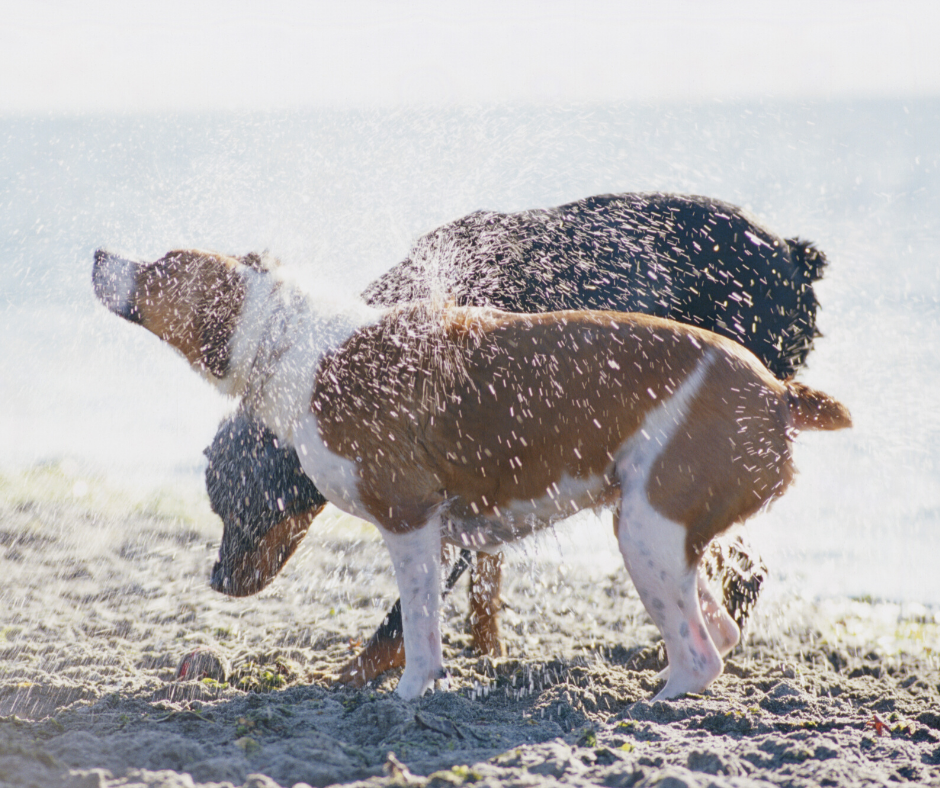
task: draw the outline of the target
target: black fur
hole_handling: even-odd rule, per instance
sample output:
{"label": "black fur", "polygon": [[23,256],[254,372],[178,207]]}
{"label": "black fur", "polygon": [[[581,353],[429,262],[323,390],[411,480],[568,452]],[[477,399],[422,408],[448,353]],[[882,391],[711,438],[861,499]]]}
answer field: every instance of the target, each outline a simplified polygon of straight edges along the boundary
{"label": "black fur", "polygon": [[802,366],[814,340],[817,303],[812,287],[825,266],[825,256],[806,241],[784,239],[755,223],[740,208],[709,198],[659,194],[623,194],[592,197],[555,208],[514,213],[476,212],[431,232],[417,241],[410,256],[367,288],[364,294],[370,303],[392,304],[428,298],[433,286],[462,305],[490,305],[516,312],[539,312],[566,309],[608,309],[649,314],[703,327],[745,344],[779,378],[788,378]]}
{"label": "black fur", "polygon": [[[625,194],[592,197],[555,208],[514,213],[477,212],[445,225],[417,240],[409,257],[369,286],[363,296],[373,305],[389,305],[439,295],[465,305],[490,305],[511,311],[529,312],[587,308],[642,312],[700,326],[733,339],[748,347],[780,378],[790,377],[802,366],[815,338],[817,302],[811,284],[822,275],[826,257],[808,242],[784,239],[752,221],[740,208],[709,198],[661,194]],[[276,446],[274,436],[242,409],[224,422],[209,449],[206,482],[212,508],[224,521],[223,551],[232,554],[231,540],[248,550],[288,511],[295,513],[318,506],[323,498],[302,471],[294,450]],[[279,497],[287,508],[283,513],[276,504]]]}
{"label": "black fur", "polygon": [[205,475],[207,491],[212,508],[223,520],[224,532],[219,557],[212,571],[210,583],[215,590],[226,592],[230,587],[227,579],[240,557],[253,552],[265,534],[284,518],[297,515],[325,504],[326,500],[301,468],[294,448],[279,446],[276,437],[249,413],[239,410],[221,423],[211,445],[204,451],[209,460]]}

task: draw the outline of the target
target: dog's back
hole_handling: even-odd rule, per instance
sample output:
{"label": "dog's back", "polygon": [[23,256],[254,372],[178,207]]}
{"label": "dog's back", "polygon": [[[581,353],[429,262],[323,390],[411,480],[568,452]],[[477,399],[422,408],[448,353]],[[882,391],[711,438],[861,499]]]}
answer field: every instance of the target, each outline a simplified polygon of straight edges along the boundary
{"label": "dog's back", "polygon": [[479,211],[445,225],[419,239],[408,258],[373,283],[364,294],[371,303],[389,305],[428,298],[435,287],[461,305],[487,305],[515,312],[539,312],[566,309],[609,310],[649,314],[704,328],[734,340],[751,350],[779,379],[790,377],[802,366],[815,338],[817,302],[811,284],[822,276],[826,257],[807,241],[786,240],[758,224],[740,208],[718,200],[690,195],[628,194],[595,196],[554,208],[508,213]]}

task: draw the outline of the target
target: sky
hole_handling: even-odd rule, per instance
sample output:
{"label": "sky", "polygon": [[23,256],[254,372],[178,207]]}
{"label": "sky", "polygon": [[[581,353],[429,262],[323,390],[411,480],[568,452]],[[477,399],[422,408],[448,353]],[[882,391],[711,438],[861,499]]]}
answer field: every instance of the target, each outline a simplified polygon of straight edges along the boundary
{"label": "sky", "polygon": [[395,1],[194,0],[140,3],[110,0],[0,2],[0,114],[281,109],[338,106],[395,106],[405,104],[545,103],[867,97],[940,94],[940,2],[930,1],[792,0],[785,2],[714,0],[555,2],[551,0]]}

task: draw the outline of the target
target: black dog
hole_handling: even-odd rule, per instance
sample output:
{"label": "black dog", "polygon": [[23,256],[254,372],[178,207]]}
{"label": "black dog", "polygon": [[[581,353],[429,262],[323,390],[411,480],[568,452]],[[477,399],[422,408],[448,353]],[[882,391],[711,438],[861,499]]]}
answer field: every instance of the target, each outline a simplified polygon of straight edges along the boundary
{"label": "black dog", "polygon": [[[796,239],[785,240],[762,227],[737,207],[709,198],[659,194],[625,194],[592,197],[552,209],[514,213],[476,212],[420,237],[405,260],[368,287],[363,295],[370,304],[388,305],[437,297],[453,299],[460,305],[488,305],[519,313],[591,308],[645,313],[700,326],[735,340],[750,349],[780,379],[790,378],[803,364],[815,340],[817,303],[812,284],[821,277],[826,257],[809,243]],[[279,572],[326,501],[302,471],[294,449],[281,445],[244,407],[222,424],[207,454],[206,482],[211,504],[226,526],[211,582],[214,589],[237,596],[258,592]],[[763,575],[760,562],[734,545],[716,560],[729,612],[742,626],[757,595]],[[397,604],[360,658],[347,665],[342,678],[362,682],[402,661]],[[471,592],[475,640],[479,649],[490,654],[499,648],[496,624],[499,565],[488,560],[489,587]],[[470,554],[463,554],[451,574],[448,590],[466,565]]]}

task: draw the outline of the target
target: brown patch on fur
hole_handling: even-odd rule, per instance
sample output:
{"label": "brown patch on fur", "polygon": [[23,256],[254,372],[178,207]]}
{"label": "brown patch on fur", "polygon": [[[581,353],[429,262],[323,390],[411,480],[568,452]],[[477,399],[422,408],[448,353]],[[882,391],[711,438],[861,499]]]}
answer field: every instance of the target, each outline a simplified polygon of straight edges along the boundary
{"label": "brown patch on fur", "polygon": [[246,287],[237,269],[237,259],[195,249],[169,252],[163,259],[140,267],[137,278],[134,304],[143,326],[178,349],[192,365],[210,372],[217,377],[224,377],[229,361],[229,346],[246,293]]}
{"label": "brown patch on fur", "polygon": [[255,548],[249,552],[239,553],[235,562],[230,566],[226,567],[228,583],[225,587],[216,589],[230,596],[239,597],[252,595],[264,589],[294,553],[307,532],[312,522],[324,507],[321,505],[291,517],[284,518],[266,532]]}
{"label": "brown patch on fur", "polygon": [[672,520],[686,524],[688,531],[686,550],[690,565],[698,559],[711,539],[732,524],[746,519],[769,501],[782,494],[792,479],[793,471],[788,439],[789,415],[786,403],[786,388],[762,367],[745,357],[742,353],[717,355],[690,406],[685,422],[653,466],[646,493],[653,507]]}
{"label": "brown patch on fur", "polygon": [[647,412],[669,397],[695,367],[709,345],[708,332],[645,316],[602,312],[567,312],[538,315],[518,315],[483,309],[449,308],[429,316],[414,309],[399,310],[354,335],[324,363],[318,373],[312,403],[323,439],[330,450],[357,463],[361,479],[358,491],[364,507],[386,529],[398,533],[421,524],[446,499],[456,520],[491,515],[513,502],[544,498],[566,474],[580,480],[608,476],[608,487],[596,501],[577,506],[609,504],[613,493],[612,460],[622,443],[637,430]]}
{"label": "brown patch on fur", "polygon": [[504,652],[499,637],[498,615],[500,606],[501,566],[502,555],[497,553],[492,555],[481,552],[477,554],[476,566],[471,574],[470,597],[470,627],[475,649],[483,655],[502,656]]}
{"label": "brown patch on fur", "polygon": [[404,666],[405,662],[404,644],[402,636],[392,639],[383,637],[377,632],[372,637],[360,653],[345,664],[336,678],[337,683],[346,684],[356,688],[360,688],[388,670]]}

